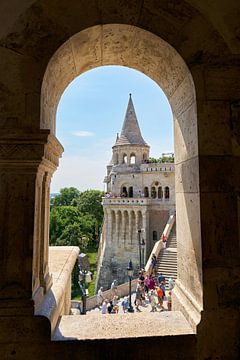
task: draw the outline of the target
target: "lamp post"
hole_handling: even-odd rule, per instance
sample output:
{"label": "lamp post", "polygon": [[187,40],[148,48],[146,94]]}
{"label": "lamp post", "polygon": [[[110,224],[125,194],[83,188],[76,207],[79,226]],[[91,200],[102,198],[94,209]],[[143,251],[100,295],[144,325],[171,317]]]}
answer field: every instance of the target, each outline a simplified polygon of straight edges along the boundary
{"label": "lamp post", "polygon": [[128,312],[134,312],[134,311],[131,301],[131,282],[133,274],[133,267],[132,262],[130,259],[127,269],[127,271],[129,279],[129,303]]}
{"label": "lamp post", "polygon": [[144,250],[145,242],[143,238],[141,241],[141,233],[144,232],[144,229],[139,229],[138,232],[138,237],[139,253],[139,265],[140,271],[144,266]]}
{"label": "lamp post", "polygon": [[86,288],[86,284],[90,283],[92,279],[91,276],[92,275],[90,271],[89,270],[90,265],[89,262],[87,255],[83,253],[81,253],[78,257],[79,276],[79,280],[78,282],[80,289],[82,300],[82,309],[81,314],[84,315],[86,314],[86,303],[87,299],[88,291]]}
{"label": "lamp post", "polygon": [[81,314],[84,315],[86,314],[86,300],[87,296],[86,289],[86,276],[88,271],[86,270],[80,269],[79,272],[79,285],[81,293],[82,299],[82,309]]}
{"label": "lamp post", "polygon": [[142,256],[141,255],[142,263],[142,268],[146,267],[145,266],[144,258],[144,254],[145,242],[143,238],[142,239],[140,245],[141,246]]}

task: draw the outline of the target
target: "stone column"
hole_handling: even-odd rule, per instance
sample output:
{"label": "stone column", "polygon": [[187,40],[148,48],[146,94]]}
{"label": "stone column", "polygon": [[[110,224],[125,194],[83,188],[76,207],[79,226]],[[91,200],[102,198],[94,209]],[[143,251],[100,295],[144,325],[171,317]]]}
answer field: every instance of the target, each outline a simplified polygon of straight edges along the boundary
{"label": "stone column", "polygon": [[49,229],[50,207],[50,190],[51,174],[45,171],[43,178],[42,186],[41,213],[41,233],[40,260],[41,264],[40,273],[40,285],[44,290],[44,294],[51,287],[52,283],[52,277],[49,273],[48,261],[49,253]]}
{"label": "stone column", "polygon": [[129,237],[129,241],[128,239],[129,244],[132,244],[132,214],[131,209],[129,212],[128,210],[129,222],[129,229],[128,233]]}
{"label": "stone column", "polygon": [[119,223],[119,212],[120,211],[116,210],[116,225],[115,229],[116,227],[115,235],[113,239],[113,241],[117,243],[118,242],[119,234],[119,228],[120,230]]}
{"label": "stone column", "polygon": [[[47,225],[49,220],[42,210],[46,205],[46,201],[42,200],[42,193],[44,174],[47,172],[53,173],[58,164],[58,159],[62,152],[63,148],[54,136],[49,134],[49,130],[42,130],[37,133],[30,133],[26,134],[19,131],[13,131],[6,135],[2,131],[0,135],[0,196],[1,200],[0,215],[0,237],[1,241],[0,252],[0,312],[6,313],[6,305],[11,299],[11,314],[33,313],[32,291],[37,292],[37,289],[41,287],[41,274],[45,273],[45,279],[47,269],[48,257],[46,247],[46,237],[42,236],[42,228],[43,214]],[[41,254],[41,249],[46,249]]]}

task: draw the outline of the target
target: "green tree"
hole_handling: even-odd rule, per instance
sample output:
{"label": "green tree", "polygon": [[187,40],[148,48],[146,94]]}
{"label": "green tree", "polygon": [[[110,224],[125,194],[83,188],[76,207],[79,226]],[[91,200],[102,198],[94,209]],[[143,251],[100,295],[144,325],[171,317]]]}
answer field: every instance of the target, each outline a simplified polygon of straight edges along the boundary
{"label": "green tree", "polygon": [[95,241],[99,238],[100,234],[101,226],[103,221],[103,217],[102,198],[104,193],[102,191],[96,190],[88,190],[81,193],[78,200],[78,208],[82,214],[89,215],[92,217],[93,225],[93,230],[92,232],[93,236],[93,240]]}
{"label": "green tree", "polygon": [[80,191],[77,189],[73,187],[67,188],[65,187],[60,190],[60,194],[56,196],[52,199],[51,205],[54,206],[72,206],[70,205],[76,206],[77,202],[77,198],[78,199],[80,195]]}

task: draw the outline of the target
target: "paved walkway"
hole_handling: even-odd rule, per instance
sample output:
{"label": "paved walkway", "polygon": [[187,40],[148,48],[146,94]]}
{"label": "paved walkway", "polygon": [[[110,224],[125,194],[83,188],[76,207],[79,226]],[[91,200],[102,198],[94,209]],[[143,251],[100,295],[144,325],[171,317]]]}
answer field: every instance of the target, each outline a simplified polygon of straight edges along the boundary
{"label": "paved walkway", "polygon": [[[96,308],[90,311],[85,315],[76,315],[62,316],[60,320],[57,328],[53,336],[53,340],[68,340],[73,339],[77,340],[84,339],[107,339],[116,338],[137,337],[156,336],[193,334],[194,332],[180,311],[160,311],[159,307],[156,312],[151,312],[151,306],[147,300],[146,306],[140,306],[141,312],[127,313],[123,313],[121,305],[122,299],[119,299],[119,314],[102,314],[100,310]],[[135,309],[134,303],[135,293],[132,297],[133,301],[132,303]],[[167,310],[167,302],[164,300],[164,306]]]}

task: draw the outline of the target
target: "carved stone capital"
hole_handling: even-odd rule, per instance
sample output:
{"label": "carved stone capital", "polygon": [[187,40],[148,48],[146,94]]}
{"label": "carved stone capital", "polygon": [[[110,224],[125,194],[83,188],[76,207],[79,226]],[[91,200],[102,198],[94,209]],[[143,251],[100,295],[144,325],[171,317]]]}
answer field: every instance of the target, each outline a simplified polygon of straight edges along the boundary
{"label": "carved stone capital", "polygon": [[8,168],[18,166],[38,166],[43,162],[44,167],[45,167],[52,172],[56,169],[59,163],[59,158],[62,154],[63,150],[62,146],[55,136],[50,134],[48,130],[41,130],[37,133],[24,133],[20,131],[14,131],[10,134],[0,134],[0,167]]}

